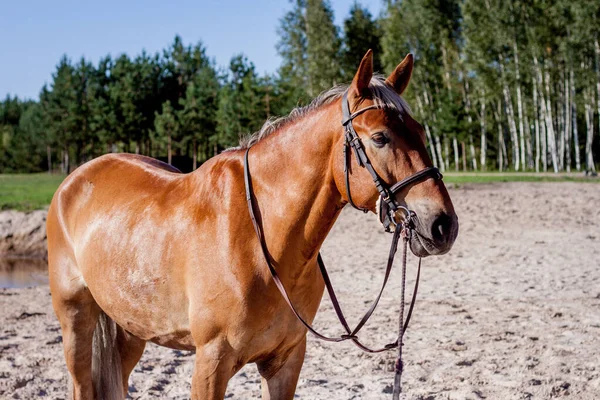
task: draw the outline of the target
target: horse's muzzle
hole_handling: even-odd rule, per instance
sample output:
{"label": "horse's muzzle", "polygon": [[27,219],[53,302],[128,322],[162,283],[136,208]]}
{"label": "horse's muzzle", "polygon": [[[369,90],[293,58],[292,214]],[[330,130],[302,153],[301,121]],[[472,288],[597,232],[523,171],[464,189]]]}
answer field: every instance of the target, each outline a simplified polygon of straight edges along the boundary
{"label": "horse's muzzle", "polygon": [[417,213],[414,230],[411,238],[410,245],[411,250],[416,256],[425,257],[431,255],[441,255],[447,253],[452,247],[457,237],[459,228],[458,218],[455,213],[449,213],[443,212],[434,214],[432,213]]}

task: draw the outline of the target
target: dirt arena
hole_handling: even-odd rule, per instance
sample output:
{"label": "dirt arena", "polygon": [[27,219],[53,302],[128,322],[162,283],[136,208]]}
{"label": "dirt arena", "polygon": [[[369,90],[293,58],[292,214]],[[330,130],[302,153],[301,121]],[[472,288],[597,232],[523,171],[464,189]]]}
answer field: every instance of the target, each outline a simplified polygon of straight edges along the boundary
{"label": "dirt arena", "polygon": [[[547,399],[551,398],[600,399],[600,185],[592,183],[505,183],[485,185],[463,185],[450,191],[460,220],[460,233],[453,250],[447,256],[425,259],[418,302],[405,342],[404,399]],[[48,286],[35,288],[0,290],[0,398],[29,399],[44,397],[55,399],[67,398],[67,375],[62,354],[60,330],[51,308]],[[344,308],[356,321],[374,297],[381,282],[391,236],[382,232],[374,217],[348,209],[344,211],[324,246],[323,255]],[[364,354],[352,345],[323,343],[309,336],[309,345],[296,396],[301,399],[390,399],[395,352],[377,355]],[[150,344],[130,380],[130,396],[134,399],[189,399],[193,354],[158,347]],[[393,341],[397,326],[400,274],[397,268],[382,301],[370,323],[361,334],[365,342],[375,345]],[[227,398],[247,399],[260,397],[259,377],[253,365],[248,365],[230,381]],[[329,335],[342,333],[326,296],[315,324]],[[409,288],[414,278],[416,260],[411,258],[409,268]]]}

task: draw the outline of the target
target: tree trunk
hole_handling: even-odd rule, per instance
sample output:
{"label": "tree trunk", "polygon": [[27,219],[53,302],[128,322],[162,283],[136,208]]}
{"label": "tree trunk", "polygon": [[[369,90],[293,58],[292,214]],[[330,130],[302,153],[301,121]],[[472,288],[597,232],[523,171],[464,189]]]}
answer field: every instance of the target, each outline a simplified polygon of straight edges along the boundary
{"label": "tree trunk", "polygon": [[558,159],[556,141],[556,137],[554,129],[552,113],[551,101],[550,84],[550,76],[548,68],[546,64],[545,69],[545,79],[546,101],[546,107],[547,127],[548,139],[547,137],[549,151],[551,156],[553,168],[555,173],[559,172],[558,171]]}
{"label": "tree trunk", "polygon": [[141,142],[137,141],[135,143],[135,154],[140,154],[140,143]]}
{"label": "tree trunk", "polygon": [[469,147],[472,164],[472,166],[474,171],[477,171],[477,167],[476,154],[474,145],[472,135],[469,135]]}
{"label": "tree trunk", "polygon": [[467,171],[466,151],[466,149],[465,142],[461,141],[462,159],[463,167],[463,171]]}
{"label": "tree trunk", "polygon": [[65,145],[63,151],[64,160],[63,165],[63,173],[68,175],[70,173],[69,154],[69,150],[67,145]]}
{"label": "tree trunk", "polygon": [[533,83],[533,101],[534,107],[535,129],[535,171],[539,173],[540,167],[540,113],[538,101],[537,81],[535,77],[532,79]]}
{"label": "tree trunk", "polygon": [[575,162],[577,171],[581,171],[581,166],[580,151],[578,134],[577,113],[576,102],[575,93],[576,95],[575,86],[574,73],[572,67],[570,70],[570,81],[571,101],[571,105],[572,109],[571,113],[572,119],[573,141],[573,145],[575,152]]}
{"label": "tree trunk", "polygon": [[[464,86],[463,84],[464,94],[465,110],[467,114],[467,119],[470,127],[473,122],[472,118],[471,107],[471,103],[469,93],[469,87],[468,80],[464,78]],[[471,157],[471,161],[474,172],[477,170],[477,164],[473,142],[472,134],[469,130],[468,136],[470,153]]]}
{"label": "tree trunk", "polygon": [[168,164],[171,165],[172,165],[172,155],[171,140],[171,136],[172,135],[168,134],[167,139],[167,154]]}
{"label": "tree trunk", "polygon": [[[430,153],[431,158],[435,167],[438,167],[437,156],[435,150],[435,145],[427,122],[424,122],[427,140],[429,145]],[[418,110],[422,117],[425,118],[424,107],[420,96],[418,94],[416,97]],[[426,96],[425,92],[423,96]]]}
{"label": "tree trunk", "polygon": [[519,120],[519,133],[520,155],[520,159],[521,165],[524,170],[525,166],[525,148],[524,121],[522,101],[521,90],[520,77],[519,68],[518,49],[516,39],[513,43],[514,53],[515,56],[516,78],[517,104]]}
{"label": "tree trunk", "polygon": [[504,139],[503,130],[501,120],[502,100],[497,101],[497,110],[494,111],[494,115],[498,131],[498,148],[497,159],[499,171],[502,172],[504,168],[504,162],[506,155],[506,147]]}
{"label": "tree trunk", "polygon": [[565,116],[564,107],[565,101],[564,94],[562,90],[563,85],[558,82],[555,89],[556,93],[556,117],[558,129],[557,136],[558,134],[557,152],[558,150],[558,166],[559,170],[565,170],[565,143],[566,135]]}
{"label": "tree trunk", "polygon": [[52,172],[52,162],[51,158],[52,150],[50,145],[48,145],[46,146],[47,154],[47,159],[48,173],[51,174]]}
{"label": "tree trunk", "polygon": [[445,172],[445,164],[442,152],[441,144],[440,140],[439,135],[434,135],[436,147],[436,152],[438,155],[438,160],[441,172]]}
{"label": "tree trunk", "polygon": [[546,92],[547,96],[544,95],[544,81],[542,72],[536,57],[534,55],[534,65],[537,77],[540,99],[540,109],[544,123],[542,127],[543,133],[542,138],[542,163],[544,172],[547,172],[547,160],[548,150],[550,151],[555,172],[558,171],[557,167],[556,150],[552,117],[550,104],[550,100],[546,98],[549,94],[549,76],[546,77]]}
{"label": "tree trunk", "polygon": [[[598,115],[599,131],[600,133],[600,46],[597,34],[594,41],[595,53],[595,59],[596,83],[596,102]],[[595,164],[594,166],[594,172],[595,170]],[[594,18],[594,23],[596,21]],[[593,114],[592,117],[593,119]]]}
{"label": "tree trunk", "polygon": [[509,124],[509,128],[511,135],[512,147],[513,151],[512,152],[514,167],[517,172],[520,166],[519,143],[514,113],[510,91],[505,73],[503,64],[500,58],[499,63],[501,71],[501,78],[503,85],[503,92],[506,108],[506,112]]}
{"label": "tree trunk", "polygon": [[445,137],[444,144],[445,163],[445,169],[448,170],[450,169],[449,161],[450,157],[449,150],[449,140],[446,138]]}
{"label": "tree trunk", "polygon": [[454,157],[455,171],[458,172],[459,170],[459,157],[458,142],[455,136],[452,140],[453,144]]}
{"label": "tree trunk", "polygon": [[596,171],[595,164],[592,151],[594,124],[594,112],[593,108],[594,100],[594,96],[591,88],[586,96],[584,91],[585,101],[585,115],[587,131],[586,140],[586,145],[585,149],[586,153],[586,172],[589,171],[591,172]]}
{"label": "tree trunk", "polygon": [[197,153],[198,151],[197,146],[197,142],[195,137],[193,140],[193,156],[192,154],[193,160],[193,164],[192,168],[194,172],[197,168]]}
{"label": "tree trunk", "polygon": [[570,172],[571,168],[571,156],[570,141],[572,129],[571,124],[572,119],[570,114],[571,112],[571,101],[570,94],[569,77],[565,69],[564,76],[564,114],[565,136],[564,146],[565,152],[565,162],[564,166],[567,172]]}
{"label": "tree trunk", "polygon": [[480,123],[480,159],[481,169],[485,171],[486,169],[486,153],[487,149],[486,132],[486,118],[485,120],[486,106],[484,96],[482,96],[481,100]]}

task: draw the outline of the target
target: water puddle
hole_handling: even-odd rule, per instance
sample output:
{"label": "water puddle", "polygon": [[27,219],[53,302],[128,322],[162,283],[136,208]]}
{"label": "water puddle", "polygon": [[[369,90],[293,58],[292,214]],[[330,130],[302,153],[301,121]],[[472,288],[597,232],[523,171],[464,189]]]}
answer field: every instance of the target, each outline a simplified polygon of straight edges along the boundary
{"label": "water puddle", "polygon": [[19,288],[44,285],[48,284],[47,261],[42,259],[10,258],[0,258],[0,288]]}

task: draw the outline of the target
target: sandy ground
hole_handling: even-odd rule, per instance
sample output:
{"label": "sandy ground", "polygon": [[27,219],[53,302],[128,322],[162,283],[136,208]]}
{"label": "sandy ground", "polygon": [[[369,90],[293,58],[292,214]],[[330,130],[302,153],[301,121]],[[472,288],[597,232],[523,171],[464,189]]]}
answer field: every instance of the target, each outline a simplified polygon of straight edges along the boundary
{"label": "sandy ground", "polygon": [[[450,190],[462,225],[459,237],[450,255],[425,259],[419,299],[406,340],[404,386],[406,399],[544,399],[568,396],[575,399],[600,399],[600,185],[584,183],[512,183],[488,185],[466,185]],[[30,399],[39,397],[66,398],[67,376],[61,349],[61,332],[51,309],[48,286],[31,289],[6,289],[0,293],[0,398]],[[374,296],[381,279],[390,236],[383,233],[372,216],[346,209],[325,244],[323,253],[345,309],[356,321]],[[350,344],[328,344],[309,337],[309,346],[296,397],[304,399],[389,399],[395,352],[379,355],[364,354]],[[189,396],[193,354],[149,345],[130,382],[132,399],[183,399]],[[367,343],[382,344],[393,339],[397,321],[400,276],[397,269],[378,310],[362,336]],[[231,380],[227,397],[238,399],[258,398],[260,392],[258,375],[253,365],[248,365]],[[315,324],[329,334],[341,333],[327,297],[325,297]],[[413,257],[409,269],[410,283],[414,277],[415,261]],[[352,257],[344,252],[356,248]]]}

